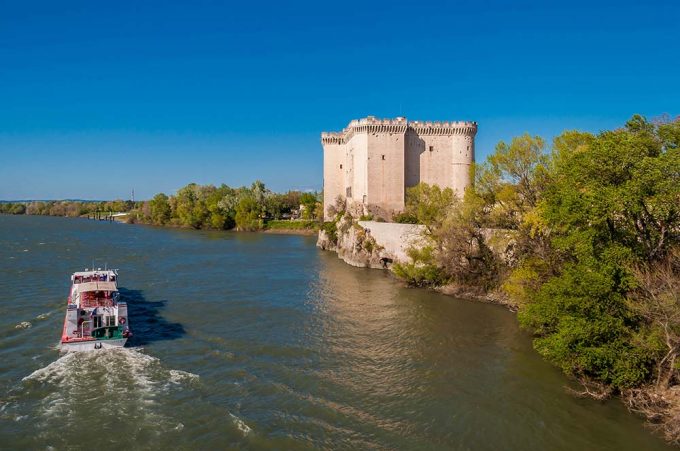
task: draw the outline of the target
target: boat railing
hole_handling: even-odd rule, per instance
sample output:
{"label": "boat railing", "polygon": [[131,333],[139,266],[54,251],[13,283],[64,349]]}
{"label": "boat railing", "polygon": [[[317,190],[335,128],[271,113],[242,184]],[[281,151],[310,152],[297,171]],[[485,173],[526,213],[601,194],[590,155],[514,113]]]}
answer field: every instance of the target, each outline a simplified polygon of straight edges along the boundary
{"label": "boat railing", "polygon": [[109,307],[115,306],[116,302],[115,297],[114,299],[108,298],[96,298],[92,299],[82,298],[81,301],[81,308]]}
{"label": "boat railing", "polygon": [[[92,321],[84,321],[81,323],[81,327],[80,334],[81,338],[83,338],[85,337],[84,332],[84,328],[85,324],[90,323],[92,323]],[[89,326],[88,329],[89,331]]]}

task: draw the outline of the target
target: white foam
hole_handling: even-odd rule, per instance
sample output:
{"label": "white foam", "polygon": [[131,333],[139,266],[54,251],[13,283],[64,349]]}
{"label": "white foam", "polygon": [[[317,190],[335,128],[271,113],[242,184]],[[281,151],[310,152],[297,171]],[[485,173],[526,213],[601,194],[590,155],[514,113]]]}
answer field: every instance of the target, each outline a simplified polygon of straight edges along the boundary
{"label": "white foam", "polygon": [[26,321],[20,323],[15,326],[16,329],[27,329],[32,327],[32,325],[30,322]]}
{"label": "white foam", "polygon": [[248,435],[251,431],[252,429],[241,419],[235,415],[231,413],[229,413],[229,415],[236,426],[242,433],[244,437]]}
{"label": "white foam", "polygon": [[45,367],[37,370],[22,379],[22,381],[28,381],[33,380],[41,382],[49,382],[54,379],[62,379],[67,372],[67,363],[75,359],[75,353],[69,353],[62,356],[58,359]]}
{"label": "white foam", "polygon": [[170,382],[176,384],[180,384],[183,382],[190,382],[198,380],[199,376],[196,374],[184,371],[178,370],[169,370],[170,377],[169,378]]}
{"label": "white foam", "polygon": [[159,359],[143,353],[140,348],[120,348],[83,352],[67,352],[55,361],[23,378],[23,382],[29,384],[40,384],[44,386],[37,389],[50,391],[41,401],[40,417],[43,422],[42,427],[49,428],[54,426],[53,422],[73,419],[84,403],[96,412],[97,406],[108,409],[111,405],[100,401],[116,399],[129,410],[129,415],[147,423],[156,424],[163,430],[172,430],[177,424],[158,411],[158,402],[163,400],[164,393],[198,380],[200,376],[186,371],[167,369]]}

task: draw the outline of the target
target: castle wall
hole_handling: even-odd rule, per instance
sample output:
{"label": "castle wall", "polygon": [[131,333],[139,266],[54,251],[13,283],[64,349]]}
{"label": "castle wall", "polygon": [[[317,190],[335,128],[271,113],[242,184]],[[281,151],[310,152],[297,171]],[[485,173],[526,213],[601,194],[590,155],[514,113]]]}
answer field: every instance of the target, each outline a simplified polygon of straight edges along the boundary
{"label": "castle wall", "polygon": [[470,185],[470,166],[473,161],[474,150],[472,137],[460,134],[451,135],[417,135],[422,142],[420,146],[418,166],[420,177],[416,182],[422,182],[432,185],[437,185],[443,188],[448,187],[454,190],[458,196],[462,196],[466,187]]}
{"label": "castle wall", "polygon": [[368,138],[366,133],[355,133],[345,145],[348,171],[345,174],[345,194],[347,198],[349,208],[355,213],[361,214],[362,206],[366,201],[368,196]]}
{"label": "castle wall", "polygon": [[420,136],[423,142],[424,149],[420,155],[420,160],[419,164],[420,172],[420,178],[419,182],[442,187],[447,187],[451,178],[452,167],[451,169],[453,145],[449,136],[431,135]]}
{"label": "castle wall", "polygon": [[405,187],[411,187],[417,185],[421,180],[421,157],[425,151],[425,142],[416,132],[411,129],[407,129],[405,136],[406,143],[405,150]]}
{"label": "castle wall", "polygon": [[474,136],[466,135],[454,135],[452,158],[453,156],[452,169],[449,185],[459,196],[463,195],[466,188],[471,185],[473,181],[471,177],[471,166],[474,162]]}
{"label": "castle wall", "polygon": [[344,190],[345,176],[344,172],[345,160],[345,154],[344,145],[337,141],[332,141],[324,142],[324,160],[323,164],[324,168],[323,193],[324,208],[325,210],[324,215],[329,216],[327,210],[329,206],[334,205],[338,196],[344,197]]}
{"label": "castle wall", "polygon": [[390,217],[395,212],[403,210],[404,205],[405,139],[405,130],[397,128],[389,132],[381,132],[375,131],[368,134],[368,209],[369,213],[384,217]]}
{"label": "castle wall", "polygon": [[407,263],[411,260],[408,255],[408,249],[413,246],[417,246],[421,247],[427,244],[422,234],[425,230],[425,226],[416,224],[407,224],[391,223],[371,221],[358,221],[358,224],[365,229],[368,234],[375,239],[377,245],[381,247],[380,256],[391,258],[396,262]]}

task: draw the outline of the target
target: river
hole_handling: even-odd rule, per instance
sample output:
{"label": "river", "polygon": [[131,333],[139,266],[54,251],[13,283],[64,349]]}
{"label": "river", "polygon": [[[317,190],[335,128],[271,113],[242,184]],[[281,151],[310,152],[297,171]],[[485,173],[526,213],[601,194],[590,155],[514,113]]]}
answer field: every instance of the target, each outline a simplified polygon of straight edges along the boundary
{"label": "river", "polygon": [[[424,290],[403,288],[385,272],[349,267],[330,253],[317,250],[314,237],[249,233],[194,231],[50,217],[0,216],[0,449],[305,449],[616,450],[669,449],[617,400],[604,403],[574,398],[564,390],[569,381],[532,350],[530,337],[519,329],[514,315],[501,307],[460,300]],[[71,272],[93,266],[119,268],[121,293],[129,301],[130,323],[135,335],[127,349],[61,355],[58,348]]]}

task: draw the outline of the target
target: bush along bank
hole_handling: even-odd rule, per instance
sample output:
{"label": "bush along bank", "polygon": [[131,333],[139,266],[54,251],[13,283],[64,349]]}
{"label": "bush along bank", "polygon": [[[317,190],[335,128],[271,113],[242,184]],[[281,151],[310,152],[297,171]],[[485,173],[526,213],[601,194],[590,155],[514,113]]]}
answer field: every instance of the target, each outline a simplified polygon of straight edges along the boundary
{"label": "bush along bank", "polygon": [[408,190],[406,210],[397,220],[424,224],[430,245],[410,250],[411,261],[394,265],[393,272],[410,285],[489,293],[517,309],[520,325],[534,335],[534,348],[545,358],[582,384],[580,394],[601,399],[620,394],[631,410],[642,413],[671,443],[680,443],[680,207],[680,119],[650,122],[636,115],[620,129],[593,134],[569,130],[556,138],[549,153],[542,138],[525,135],[499,145],[484,163],[474,168],[474,184],[460,200],[449,191],[421,184]]}

